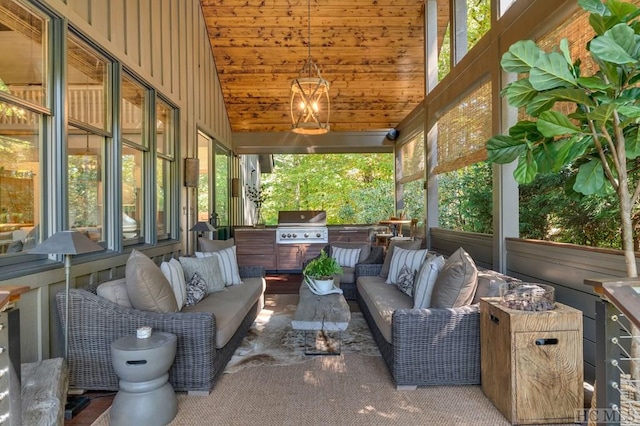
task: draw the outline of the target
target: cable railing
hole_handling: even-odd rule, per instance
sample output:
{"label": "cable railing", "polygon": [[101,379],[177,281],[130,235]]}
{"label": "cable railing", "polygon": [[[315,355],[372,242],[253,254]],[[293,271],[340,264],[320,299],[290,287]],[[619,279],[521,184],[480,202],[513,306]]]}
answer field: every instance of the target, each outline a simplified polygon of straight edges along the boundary
{"label": "cable railing", "polygon": [[594,281],[596,292],[600,294],[601,299],[596,303],[596,382],[594,396],[588,415],[588,426],[617,424],[624,425],[640,425],[640,280],[610,280]]}

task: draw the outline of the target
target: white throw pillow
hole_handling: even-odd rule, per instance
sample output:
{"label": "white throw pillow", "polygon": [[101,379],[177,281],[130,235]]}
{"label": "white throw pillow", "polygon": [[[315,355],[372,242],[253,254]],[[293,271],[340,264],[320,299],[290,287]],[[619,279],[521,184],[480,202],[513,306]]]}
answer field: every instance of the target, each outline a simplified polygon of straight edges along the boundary
{"label": "white throw pillow", "polygon": [[425,261],[420,269],[415,281],[413,297],[414,299],[414,309],[422,309],[429,308],[431,303],[431,297],[436,280],[445,263],[444,257],[439,255],[429,257],[429,258]]}
{"label": "white throw pillow", "polygon": [[173,290],[179,310],[185,305],[187,293],[186,290],[186,283],[182,264],[176,259],[172,258],[169,262],[162,262],[160,267],[162,272],[169,282]]}
{"label": "white throw pillow", "polygon": [[388,276],[385,282],[388,284],[396,284],[402,267],[405,265],[412,271],[417,271],[423,263],[427,253],[427,249],[411,250],[407,250],[399,247],[395,247],[392,256]]}
{"label": "white throw pillow", "polygon": [[239,275],[239,271],[237,263],[236,250],[236,245],[216,252],[196,252],[196,257],[215,257],[218,259],[223,280],[225,286],[228,286],[242,284],[242,281]]}
{"label": "white throw pillow", "polygon": [[333,247],[331,256],[338,262],[340,266],[345,267],[354,267],[359,260],[362,249],[349,249],[338,247]]}

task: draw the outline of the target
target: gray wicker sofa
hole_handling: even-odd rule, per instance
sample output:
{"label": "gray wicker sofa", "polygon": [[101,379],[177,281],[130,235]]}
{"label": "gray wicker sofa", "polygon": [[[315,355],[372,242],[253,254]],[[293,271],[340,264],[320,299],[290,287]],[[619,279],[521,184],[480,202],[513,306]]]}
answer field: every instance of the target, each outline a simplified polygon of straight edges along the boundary
{"label": "gray wicker sofa", "polygon": [[[263,267],[240,267],[239,271],[243,281],[241,285],[229,287],[229,291],[210,294],[195,306],[186,307],[179,312],[171,313],[155,313],[124,307],[96,294],[97,284],[84,289],[70,289],[70,319],[68,365],[69,369],[69,387],[96,390],[118,390],[118,379],[112,367],[110,344],[118,338],[136,333],[139,326],[151,326],[154,330],[174,333],[178,339],[176,358],[169,373],[169,380],[176,391],[188,391],[190,395],[208,394],[246,334],[264,304],[265,279]],[[221,347],[216,343],[219,339],[218,326],[223,322],[235,321],[240,323],[235,332],[227,330],[226,343]],[[61,292],[56,295],[58,311],[64,313],[65,293]],[[229,318],[238,315],[233,306],[248,306],[242,318]],[[226,305],[225,320],[218,320],[216,312],[224,311]],[[65,315],[60,315],[63,323]]]}
{"label": "gray wicker sofa", "polygon": [[478,289],[471,304],[454,308],[443,308],[413,309],[413,299],[402,292],[395,285],[385,284],[385,278],[380,276],[382,265],[359,265],[356,271],[357,278],[357,301],[398,389],[414,389],[419,386],[442,385],[459,385],[480,384],[480,326],[479,297],[496,296],[499,283],[516,279],[486,270],[481,271],[484,286],[482,290]]}

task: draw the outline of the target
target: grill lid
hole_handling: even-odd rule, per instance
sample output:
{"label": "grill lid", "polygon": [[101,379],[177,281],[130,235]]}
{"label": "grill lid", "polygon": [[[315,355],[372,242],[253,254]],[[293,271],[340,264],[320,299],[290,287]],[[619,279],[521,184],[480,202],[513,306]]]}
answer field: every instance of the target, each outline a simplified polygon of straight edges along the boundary
{"label": "grill lid", "polygon": [[326,227],[326,211],[314,211],[279,211],[278,216],[278,226],[303,227]]}

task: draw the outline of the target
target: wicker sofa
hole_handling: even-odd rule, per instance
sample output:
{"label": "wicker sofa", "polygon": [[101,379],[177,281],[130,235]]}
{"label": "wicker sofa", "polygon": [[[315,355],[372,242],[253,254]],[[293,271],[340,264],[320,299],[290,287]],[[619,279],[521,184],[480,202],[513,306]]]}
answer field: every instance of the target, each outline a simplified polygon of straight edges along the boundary
{"label": "wicker sofa", "polygon": [[[350,249],[357,248],[361,249],[361,256],[354,267],[347,267],[343,266],[343,273],[340,278],[340,288],[342,289],[344,297],[348,300],[356,300],[356,292],[357,268],[362,265],[382,265],[384,258],[384,251],[382,246],[374,246],[364,243],[338,242],[326,245],[323,249],[330,257],[332,254],[333,247],[337,247]],[[313,258],[304,262],[303,267],[303,271],[306,266]]]}
{"label": "wicker sofa", "polygon": [[514,280],[492,271],[483,270],[478,272],[478,281],[483,283],[477,287],[472,303],[461,307],[414,309],[413,299],[402,292],[394,285],[387,284],[381,275],[382,265],[360,265],[357,269],[357,301],[398,389],[414,389],[419,386],[440,385],[457,385],[480,384],[480,326],[479,303],[480,297],[496,296],[500,282]]}
{"label": "wicker sofa", "polygon": [[[173,313],[155,313],[124,307],[96,294],[97,284],[84,289],[70,289],[70,318],[68,362],[69,370],[69,386],[78,388],[96,390],[118,390],[118,379],[112,367],[110,345],[115,339],[135,333],[138,327],[151,326],[154,330],[174,333],[178,338],[177,353],[168,378],[176,391],[188,391],[190,395],[208,394],[221,374],[264,304],[265,279],[263,267],[240,267],[239,271],[244,284],[230,287],[224,292],[210,294],[197,304]],[[221,322],[235,322],[240,324],[234,332],[227,330],[226,344],[219,348],[220,332]],[[56,294],[58,312],[64,313],[65,293]],[[239,318],[236,306],[246,306],[245,313]],[[224,312],[225,320],[216,317],[216,312]]]}

